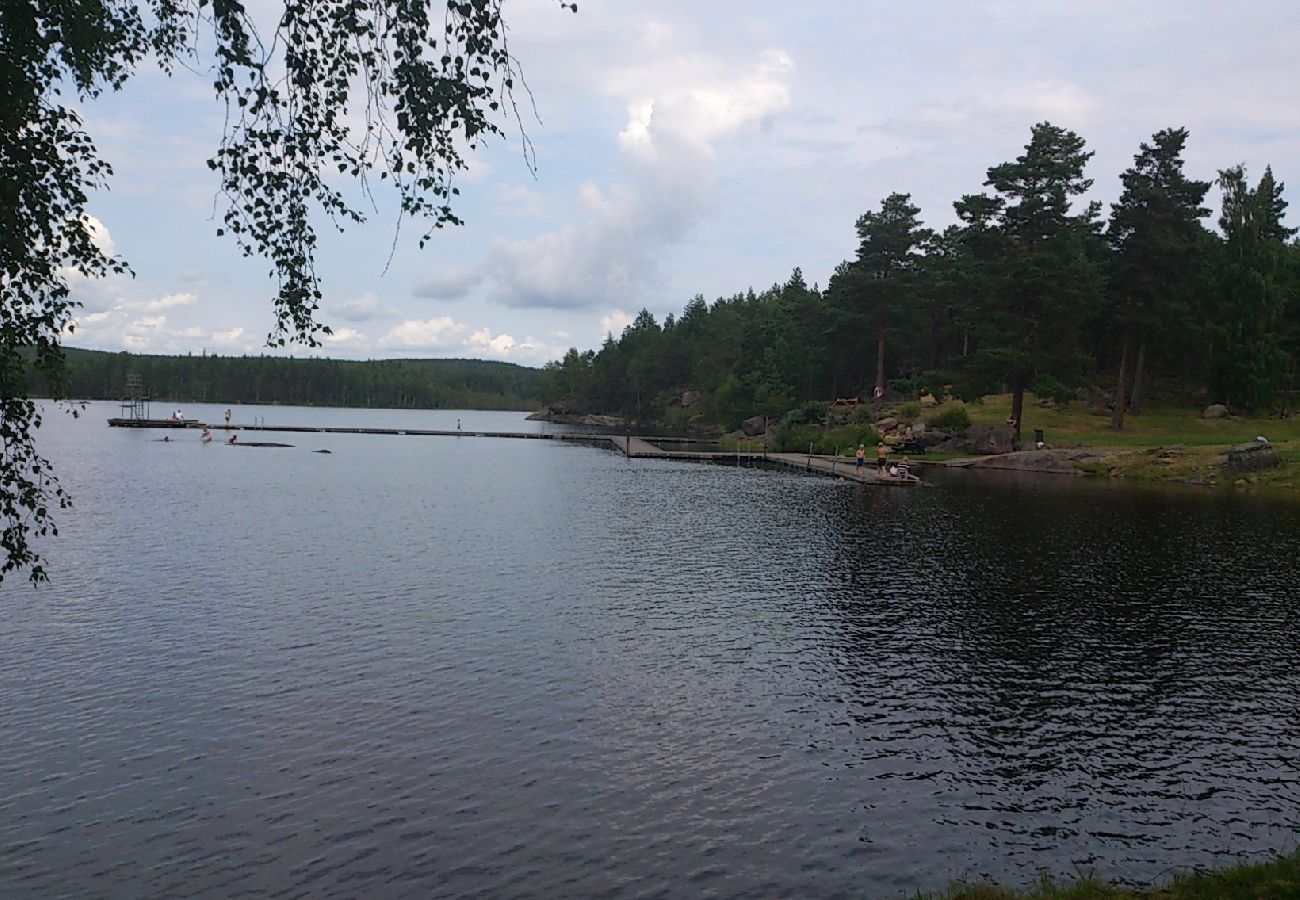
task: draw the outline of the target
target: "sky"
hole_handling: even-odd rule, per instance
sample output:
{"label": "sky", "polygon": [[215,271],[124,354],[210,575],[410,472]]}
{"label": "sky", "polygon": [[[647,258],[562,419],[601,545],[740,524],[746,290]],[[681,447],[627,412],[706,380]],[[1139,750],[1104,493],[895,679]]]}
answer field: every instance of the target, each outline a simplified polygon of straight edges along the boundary
{"label": "sky", "polygon": [[[581,0],[576,16],[550,0],[504,0],[510,43],[533,97],[520,96],[523,132],[536,151],[530,167],[517,124],[474,155],[455,207],[465,226],[438,232],[421,251],[418,223],[398,223],[395,198],[381,193],[366,222],[339,235],[322,231],[318,265],[325,293],[320,319],[335,331],[320,350],[276,351],[348,358],[484,358],[537,366],[618,335],[643,307],[661,320],[699,294],[709,300],[786,281],[798,266],[809,283],[825,284],[837,264],[856,253],[855,219],[894,192],[910,193],[930,228],[954,223],[953,200],[982,190],[986,170],[1021,153],[1034,123],[1048,121],[1080,133],[1092,151],[1090,199],[1111,203],[1140,143],[1164,127],[1188,127],[1187,172],[1212,181],[1218,170],[1242,163],[1254,182],[1268,164],[1287,187],[1291,226],[1300,221],[1300,4],[1293,0],[1069,0],[802,0]],[[269,265],[217,235],[216,178],[206,165],[222,136],[223,112],[204,72],[163,74],[146,66],[118,93],[85,104],[86,129],[114,170],[109,189],[92,196],[88,207],[100,246],[125,257],[136,274],[92,282],[73,277],[73,297],[82,304],[68,346],[153,353],[261,354],[274,323]]]}

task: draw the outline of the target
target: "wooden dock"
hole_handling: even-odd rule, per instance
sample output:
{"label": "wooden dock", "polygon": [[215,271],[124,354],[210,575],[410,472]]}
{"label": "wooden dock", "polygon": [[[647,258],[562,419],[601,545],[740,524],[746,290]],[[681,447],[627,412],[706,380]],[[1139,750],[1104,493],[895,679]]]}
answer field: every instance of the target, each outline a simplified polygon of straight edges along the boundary
{"label": "wooden dock", "polygon": [[768,466],[790,469],[862,483],[895,486],[905,486],[921,483],[914,475],[907,478],[879,476],[874,464],[857,468],[852,459],[820,455],[742,451],[674,450],[673,445],[706,443],[697,438],[620,435],[603,432],[505,432],[499,431],[281,425],[213,424],[192,421],[109,418],[109,427],[185,429],[237,432],[348,434],[402,436],[545,440],[590,444],[611,447],[631,459],[667,459],[747,466]]}

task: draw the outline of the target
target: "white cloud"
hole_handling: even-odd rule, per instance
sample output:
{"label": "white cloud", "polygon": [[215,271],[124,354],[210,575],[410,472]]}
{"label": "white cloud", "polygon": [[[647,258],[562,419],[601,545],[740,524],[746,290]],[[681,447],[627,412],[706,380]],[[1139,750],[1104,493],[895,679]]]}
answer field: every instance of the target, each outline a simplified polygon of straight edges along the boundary
{"label": "white cloud", "polygon": [[377,294],[368,291],[357,297],[339,304],[337,308],[337,314],[348,321],[355,322],[360,322],[393,317],[395,314],[383,304]]}
{"label": "white cloud", "polygon": [[465,296],[483,280],[483,270],[479,267],[468,268],[462,267],[447,267],[426,275],[416,286],[413,292],[414,296],[442,300],[455,300]]}
{"label": "white cloud", "polygon": [[116,247],[110,232],[106,225],[98,218],[87,213],[83,219],[90,232],[92,242],[101,253],[108,257],[116,256]]}
{"label": "white cloud", "polygon": [[459,324],[449,316],[441,316],[424,321],[408,320],[392,328],[379,342],[381,346],[396,350],[415,350],[435,352],[447,352],[458,348],[470,331],[469,327]]}
{"label": "white cloud", "polygon": [[789,106],[793,62],[781,51],[766,51],[748,65],[734,66],[712,58],[670,52],[671,31],[655,25],[647,31],[652,46],[664,48],[648,65],[619,69],[601,87],[605,95],[621,99],[627,110],[625,123],[615,138],[627,179],[602,188],[590,180],[578,186],[578,205],[584,220],[527,239],[494,238],[485,267],[430,276],[417,292],[423,296],[458,297],[485,283],[494,299],[509,307],[583,308],[622,298],[639,298],[660,281],[659,260],[666,250],[682,240],[693,226],[709,214],[716,194],[718,145],[756,127]]}
{"label": "white cloud", "polygon": [[215,346],[222,349],[248,350],[250,342],[246,335],[245,329],[241,327],[236,327],[229,329],[210,332],[210,339]]}
{"label": "white cloud", "polygon": [[628,326],[632,324],[635,317],[619,309],[615,309],[605,316],[601,316],[600,323],[603,334],[610,334],[616,337]]}
{"label": "white cloud", "polygon": [[495,333],[488,327],[472,328],[445,315],[422,321],[408,320],[393,328],[376,343],[384,350],[447,356],[492,358],[530,365],[538,365],[563,353],[564,349],[555,344],[539,341],[531,336],[519,340],[507,333]]}
{"label": "white cloud", "polygon": [[155,312],[182,307],[194,306],[198,302],[198,298],[194,293],[170,293],[156,300],[147,302],[137,307],[148,312]]}
{"label": "white cloud", "polygon": [[345,327],[332,330],[332,334],[323,337],[322,342],[326,348],[343,349],[354,351],[367,350],[370,346],[370,339],[357,330]]}

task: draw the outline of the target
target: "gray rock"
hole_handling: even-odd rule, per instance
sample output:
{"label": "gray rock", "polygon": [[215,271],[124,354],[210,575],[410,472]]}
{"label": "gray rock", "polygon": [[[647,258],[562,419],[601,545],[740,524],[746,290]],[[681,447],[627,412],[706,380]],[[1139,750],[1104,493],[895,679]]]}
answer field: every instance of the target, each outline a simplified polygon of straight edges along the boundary
{"label": "gray rock", "polygon": [[699,398],[698,392],[691,390],[687,390],[682,393],[680,403],[683,408],[689,408],[693,406],[698,402]]}
{"label": "gray rock", "polygon": [[1282,463],[1278,450],[1270,444],[1253,441],[1226,450],[1227,461],[1222,466],[1229,472],[1236,473],[1258,471],[1277,467]]}
{"label": "gray rock", "polygon": [[883,432],[891,430],[898,426],[898,420],[893,417],[886,417],[876,422],[875,426],[878,431]]}
{"label": "gray rock", "polygon": [[912,423],[911,428],[913,435],[918,437],[925,434],[927,426],[923,419],[918,419]]}
{"label": "gray rock", "polygon": [[627,423],[622,417],[607,415],[588,415],[583,417],[576,423],[587,426],[598,427],[612,429],[621,429],[625,428]]}
{"label": "gray rock", "polygon": [[1090,413],[1102,415],[1112,410],[1114,405],[1112,397],[1100,388],[1094,386],[1086,388],[1081,388],[1076,392],[1076,396]]}
{"label": "gray rock", "polygon": [[766,417],[762,416],[756,416],[746,420],[742,424],[742,429],[744,434],[749,437],[757,436],[764,433],[766,425]]}
{"label": "gray rock", "polygon": [[1230,415],[1230,410],[1225,404],[1212,404],[1203,411],[1202,418],[1222,418]]}
{"label": "gray rock", "polygon": [[1005,425],[975,425],[968,429],[965,436],[969,452],[978,455],[988,455],[1008,453],[1015,450],[1015,431],[1012,427]]}
{"label": "gray rock", "polygon": [[973,466],[978,468],[1041,472],[1045,473],[1079,475],[1084,473],[1076,463],[1087,462],[1091,459],[1088,451],[1080,449],[1065,449],[1063,450],[1032,450],[1009,453],[976,461]]}

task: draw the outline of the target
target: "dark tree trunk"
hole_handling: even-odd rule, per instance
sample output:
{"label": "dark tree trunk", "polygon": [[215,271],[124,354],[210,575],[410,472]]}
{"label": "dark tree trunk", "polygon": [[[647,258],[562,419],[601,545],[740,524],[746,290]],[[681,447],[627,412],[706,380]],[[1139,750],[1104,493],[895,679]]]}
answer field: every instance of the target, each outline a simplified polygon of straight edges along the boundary
{"label": "dark tree trunk", "polygon": [[1111,426],[1116,429],[1123,429],[1124,415],[1131,386],[1132,374],[1132,346],[1134,342],[1134,335],[1131,329],[1127,329],[1124,333],[1121,350],[1119,376],[1115,397]]}
{"label": "dark tree trunk", "polygon": [[1140,342],[1134,374],[1130,408],[1134,415],[1141,413],[1142,400],[1147,356],[1145,338]]}
{"label": "dark tree trunk", "polygon": [[1018,447],[1019,443],[1025,387],[1022,380],[1018,378],[1013,383],[1012,390],[1011,423],[1015,433],[1014,445]]}
{"label": "dark tree trunk", "polygon": [[878,397],[883,396],[885,385],[885,332],[883,328],[879,332],[877,344],[876,374],[875,383],[875,395]]}
{"label": "dark tree trunk", "polygon": [[936,300],[931,307],[930,335],[929,348],[929,369],[938,369],[940,360],[942,337],[942,318],[943,306],[941,302]]}

